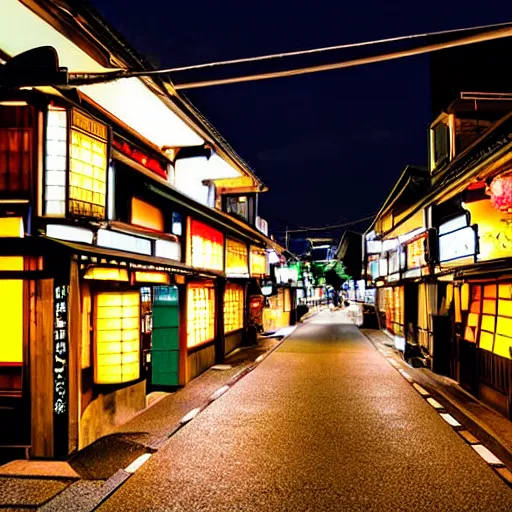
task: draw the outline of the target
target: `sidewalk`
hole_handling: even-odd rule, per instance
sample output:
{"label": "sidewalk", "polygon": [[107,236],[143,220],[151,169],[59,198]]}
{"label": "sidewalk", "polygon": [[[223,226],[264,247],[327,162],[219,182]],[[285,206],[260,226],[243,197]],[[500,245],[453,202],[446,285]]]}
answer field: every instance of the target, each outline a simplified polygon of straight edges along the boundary
{"label": "sidewalk", "polygon": [[273,337],[260,337],[256,346],[239,348],[227,357],[223,364],[212,367],[183,388],[171,393],[154,393],[150,398],[148,407],[114,432],[99,439],[73,456],[66,462],[31,460],[16,460],[0,466],[0,509],[21,511],[36,510],[48,511],[65,509],[69,512],[92,510],[114,490],[116,486],[130,476],[128,469],[133,462],[158,450],[166,441],[195,415],[224,393],[237,381],[250,371],[277,347],[289,333],[290,329],[275,333]]}
{"label": "sidewalk", "polygon": [[512,422],[480,401],[460,387],[456,381],[423,368],[414,368],[408,365],[394,347],[391,339],[381,331],[372,329],[360,329],[363,334],[389,359],[395,362],[397,369],[403,369],[418,383],[429,392],[435,399],[439,401],[450,414],[470,432],[502,460],[508,469],[508,476],[512,479]]}

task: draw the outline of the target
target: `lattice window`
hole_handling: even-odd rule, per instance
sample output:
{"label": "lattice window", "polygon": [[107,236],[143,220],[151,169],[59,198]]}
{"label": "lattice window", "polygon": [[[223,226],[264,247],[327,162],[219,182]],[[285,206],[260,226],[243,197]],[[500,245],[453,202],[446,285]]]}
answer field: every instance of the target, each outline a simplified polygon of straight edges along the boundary
{"label": "lattice window", "polygon": [[224,330],[226,334],[243,328],[244,324],[244,291],[242,285],[228,284],[225,290],[224,297]]}
{"label": "lattice window", "polygon": [[188,286],[187,295],[187,346],[190,348],[215,339],[215,291],[213,286],[200,284],[193,284]]}

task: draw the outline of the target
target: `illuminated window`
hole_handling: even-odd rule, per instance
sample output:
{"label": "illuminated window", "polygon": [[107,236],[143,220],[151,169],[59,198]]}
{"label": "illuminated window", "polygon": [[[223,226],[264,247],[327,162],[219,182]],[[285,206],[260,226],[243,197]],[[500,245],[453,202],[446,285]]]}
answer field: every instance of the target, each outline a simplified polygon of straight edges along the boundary
{"label": "illuminated window", "polygon": [[33,108],[28,106],[0,106],[0,191],[23,192],[28,192],[33,168],[33,128],[35,117]]}
{"label": "illuminated window", "polygon": [[115,384],[133,381],[140,377],[140,296],[138,291],[130,291],[126,292],[100,292],[95,295],[95,382],[99,384]]}
{"label": "illuminated window", "polygon": [[226,334],[243,328],[244,322],[244,291],[243,286],[234,284],[227,284],[224,295],[224,330]]}
{"label": "illuminated window", "polygon": [[91,319],[92,321],[91,313],[92,309],[91,298],[88,287],[84,285],[82,288],[83,292],[82,297],[82,341],[81,352],[82,368],[89,368],[91,365]]}
{"label": "illuminated window", "polygon": [[[0,392],[21,392],[22,380],[23,350],[23,280],[0,280],[0,325],[2,325],[2,335],[0,339]],[[0,257],[0,270],[23,270],[23,257]]]}
{"label": "illuminated window", "polygon": [[267,267],[266,252],[264,249],[260,249],[256,247],[251,247],[250,256],[250,260],[251,276],[264,276],[267,272],[266,273]]}
{"label": "illuminated window", "polygon": [[234,239],[227,238],[226,243],[226,273],[233,275],[247,275],[248,271],[248,254],[247,245]]}
{"label": "illuminated window", "polygon": [[45,208],[45,214],[52,216],[65,216],[67,157],[67,113],[65,109],[50,107],[47,114],[46,139],[45,186],[44,188]]}
{"label": "illuminated window", "polygon": [[0,219],[0,237],[15,237],[24,238],[24,223],[22,217],[4,217]]}
{"label": "illuminated window", "polygon": [[81,132],[72,128],[71,133],[69,188],[69,212],[76,215],[100,218],[105,218],[107,178],[107,143]]}
{"label": "illuminated window", "polygon": [[194,267],[223,271],[224,267],[224,237],[222,233],[210,227],[203,223],[193,220],[189,220],[190,254],[187,261]]}
{"label": "illuminated window", "polygon": [[135,197],[133,197],[132,200],[131,223],[135,225],[143,227],[160,232],[164,232],[164,218],[162,210],[154,206],[149,203]]}
{"label": "illuminated window", "polygon": [[214,339],[215,337],[215,291],[213,287],[201,284],[188,286],[187,295],[187,347],[191,348]]}

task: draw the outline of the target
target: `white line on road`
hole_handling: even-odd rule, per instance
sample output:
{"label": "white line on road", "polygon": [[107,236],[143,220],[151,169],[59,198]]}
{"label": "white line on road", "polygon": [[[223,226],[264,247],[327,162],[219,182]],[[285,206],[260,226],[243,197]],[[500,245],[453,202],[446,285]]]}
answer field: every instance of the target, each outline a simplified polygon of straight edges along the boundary
{"label": "white line on road", "polygon": [[449,424],[453,427],[460,427],[462,426],[454,417],[447,413],[440,413],[440,416]]}
{"label": "white line on road", "polygon": [[264,358],[264,357],[263,353],[262,355],[258,356],[255,361],[256,363],[260,363]]}
{"label": "white line on road", "polygon": [[503,462],[499,459],[488,449],[484,446],[480,444],[471,445],[471,446],[481,458],[491,465],[503,465]]}
{"label": "white line on road", "polygon": [[201,410],[200,408],[195,408],[185,415],[180,422],[182,424],[184,424],[190,421],[198,415]]}
{"label": "white line on road", "polygon": [[438,401],[431,397],[429,398],[427,398],[427,402],[436,409],[444,409],[443,405],[438,402]]}
{"label": "white line on road", "polygon": [[223,386],[217,390],[211,395],[211,399],[215,400],[217,399],[230,389],[228,385],[225,385]]}
{"label": "white line on road", "polygon": [[423,396],[429,396],[430,394],[430,393],[417,383],[412,383],[413,387]]}
{"label": "white line on road", "polygon": [[413,382],[413,378],[404,370],[402,369],[397,370],[399,371],[402,376],[410,382]]}
{"label": "white line on road", "polygon": [[128,466],[125,469],[126,472],[132,474],[136,471],[150,458],[152,454],[148,453],[147,453],[140,456]]}

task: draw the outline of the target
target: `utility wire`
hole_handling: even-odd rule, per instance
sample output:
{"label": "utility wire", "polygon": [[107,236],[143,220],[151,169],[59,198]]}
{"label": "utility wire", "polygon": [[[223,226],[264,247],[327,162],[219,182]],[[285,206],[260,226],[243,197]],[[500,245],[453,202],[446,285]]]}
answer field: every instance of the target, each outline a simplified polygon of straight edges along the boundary
{"label": "utility wire", "polygon": [[173,85],[176,90],[199,88],[238,83],[263,80],[307,74],[368,64],[387,61],[441,50],[476,43],[512,36],[512,28],[503,28],[496,30],[462,38],[451,41],[422,46],[412,49],[399,51],[329,64],[307,67],[298,68],[285,71],[265,73],[235,77],[230,78],[178,84]]}
{"label": "utility wire", "polygon": [[334,229],[354,225],[375,218],[375,214],[366,217],[338,224],[320,227],[312,227],[297,229],[287,230],[273,231],[273,233],[295,233],[304,232],[321,231],[325,231],[330,229]]}
{"label": "utility wire", "polygon": [[477,35],[452,41],[405,51],[385,54],[364,59],[359,59],[327,65],[296,69],[281,72],[244,76],[225,79],[174,85],[175,89],[185,89],[232,83],[281,77],[347,67],[393,59],[457,46],[510,36],[512,32],[505,30],[512,22],[506,23],[440,31],[361,42],[307,50],[216,62],[182,67],[140,71],[120,70],[98,73],[69,73],[70,85],[75,86],[109,82],[122,78],[149,76],[174,73],[180,71],[232,64],[265,60],[344,49],[381,44],[403,40],[440,35],[445,35],[484,29],[497,29]]}
{"label": "utility wire", "polygon": [[483,25],[465,28],[453,29],[422,33],[374,40],[361,42],[344,44],[296,51],[271,54],[260,56],[228,60],[171,68],[164,71],[170,73],[231,65],[245,63],[276,59],[334,51],[340,50],[381,44],[434,36],[453,34],[463,32],[508,26],[511,22],[498,23],[500,24]]}

